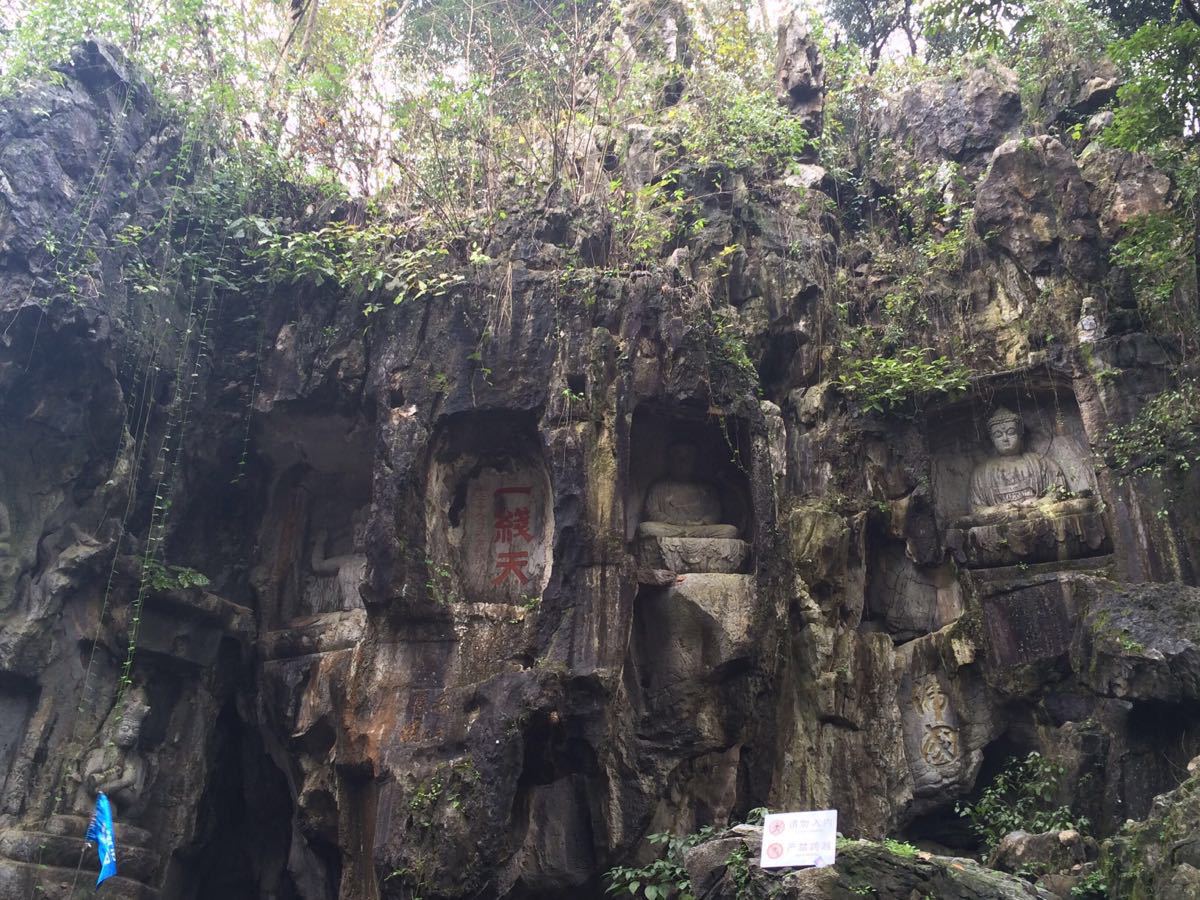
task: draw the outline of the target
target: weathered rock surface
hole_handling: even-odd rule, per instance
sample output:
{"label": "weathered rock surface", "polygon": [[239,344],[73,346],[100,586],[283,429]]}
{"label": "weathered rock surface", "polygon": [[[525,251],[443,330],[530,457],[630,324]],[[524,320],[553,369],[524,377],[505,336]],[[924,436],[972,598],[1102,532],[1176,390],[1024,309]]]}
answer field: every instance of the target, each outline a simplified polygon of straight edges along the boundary
{"label": "weathered rock surface", "polygon": [[[1080,833],[1073,830],[1052,831],[1034,834],[1019,830],[1010,833],[1003,838],[993,851],[988,860],[989,866],[1010,873],[1041,875],[1051,873],[1069,872],[1073,867],[1081,865],[1089,860],[1088,847]],[[1095,845],[1090,856],[1095,857]]]}
{"label": "weathered rock surface", "polygon": [[965,75],[926,81],[906,91],[880,113],[882,135],[912,147],[917,159],[924,162],[953,161],[979,172],[992,152],[1008,139],[1021,123],[1021,101],[1015,73],[1002,67],[972,69]]}
{"label": "weathered rock surface", "polygon": [[[660,265],[624,270],[608,265],[602,226],[557,205],[512,217],[489,238],[490,264],[461,262],[461,289],[385,308],[365,330],[357,299],[306,283],[209,297],[199,314],[181,289],[134,292],[121,229],[151,227],[171,201],[186,207],[186,172],[171,170],[179,142],[118,56],[88,44],[58,84],[0,103],[0,895],[68,896],[81,819],[67,815],[86,761],[104,748],[125,673],[150,707],[132,747],[145,778],[125,817],[129,877],[107,889],[122,897],[447,898],[603,896],[609,866],[647,860],[646,834],[726,824],[752,809],[835,808],[849,837],[926,836],[966,854],[976,848],[952,809],[1011,758],[1037,749],[1068,769],[1059,797],[1105,836],[1145,813],[1199,749],[1199,482],[1120,481],[1093,453],[1105,434],[1168,384],[1177,354],[1167,336],[1146,332],[1108,271],[1107,246],[1135,216],[1173,203],[1170,185],[1141,158],[1074,149],[1047,133],[1024,138],[1014,76],[998,68],[915,85],[865,129],[975,210],[976,237],[951,317],[966,337],[936,352],[968,355],[979,371],[962,398],[935,397],[900,414],[864,413],[839,388],[835,326],[844,314],[881,328],[887,312],[856,293],[873,275],[848,249],[864,223],[819,165],[761,184],[747,171],[703,195],[705,226]],[[1041,897],[1046,891],[963,859],[904,855],[850,842],[832,869],[746,876],[789,897]],[[969,527],[971,474],[988,456],[986,422],[997,404],[1021,410],[1029,446],[1062,473],[1063,516],[1000,516]],[[1110,851],[1129,867],[1148,853],[1153,890],[1187,897],[1200,867],[1186,838],[1188,784],[1151,814],[1181,831],[1164,850],[1131,825]],[[779,72],[782,99],[817,130],[823,102],[820,60],[800,30],[784,29]],[[757,840],[743,828],[693,848],[692,885],[709,897],[735,897],[729,854]],[[655,483],[692,484],[702,516],[656,514],[658,525],[715,529],[704,536],[638,537]],[[635,125],[620,166],[654,174],[655,133]],[[696,448],[697,473],[670,472],[669,448],[681,440]],[[1068,109],[1087,109],[1100,87],[1070,93]],[[56,240],[97,254],[51,253]],[[139,648],[124,673],[131,627]]]}
{"label": "weathered rock surface", "polygon": [[1189,777],[1177,788],[1156,798],[1148,816],[1141,822],[1127,822],[1120,832],[1102,846],[1100,864],[1107,877],[1111,895],[1138,900],[1153,898],[1165,900],[1181,900],[1195,896],[1200,882],[1200,766],[1194,763],[1188,766]]}
{"label": "weathered rock surface", "polygon": [[1089,192],[1073,156],[1062,143],[1049,136],[1009,140],[995,149],[987,175],[978,188],[975,207],[975,227],[978,233],[1005,253],[1027,274],[1037,276],[1065,273],[1086,283],[1099,277],[1103,260],[1098,248],[1099,224],[1089,202]]}
{"label": "weathered rock surface", "polygon": [[799,117],[810,136],[817,137],[822,132],[824,101],[824,64],[801,15],[794,14],[779,26],[776,69],[777,95],[793,114]]}

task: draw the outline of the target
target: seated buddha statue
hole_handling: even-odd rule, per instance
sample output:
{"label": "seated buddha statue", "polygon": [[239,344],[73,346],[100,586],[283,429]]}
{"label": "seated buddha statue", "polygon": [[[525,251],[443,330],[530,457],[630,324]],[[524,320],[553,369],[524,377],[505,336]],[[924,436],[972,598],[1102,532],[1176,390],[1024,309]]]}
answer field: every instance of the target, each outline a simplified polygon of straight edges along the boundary
{"label": "seated buddha statue", "polygon": [[714,485],[695,479],[697,452],[694,446],[684,443],[674,443],[668,449],[668,475],[653,483],[646,496],[642,520],[637,529],[637,537],[674,538],[738,538],[738,526],[721,522],[723,510],[719,494]]}
{"label": "seated buddha statue", "polygon": [[1025,448],[1023,421],[1019,414],[1000,406],[987,421],[988,433],[997,455],[983,461],[976,466],[971,476],[969,498],[971,514],[968,518],[977,522],[1020,516],[1022,511],[1059,503],[1068,489],[1064,474],[1057,464],[1040,453]]}

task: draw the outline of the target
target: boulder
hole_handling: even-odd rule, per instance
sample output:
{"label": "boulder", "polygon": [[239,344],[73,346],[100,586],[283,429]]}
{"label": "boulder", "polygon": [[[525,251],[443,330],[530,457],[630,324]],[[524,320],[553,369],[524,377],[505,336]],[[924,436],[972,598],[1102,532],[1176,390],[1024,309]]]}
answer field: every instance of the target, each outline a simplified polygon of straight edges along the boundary
{"label": "boulder", "polygon": [[1074,668],[1098,694],[1128,700],[1178,703],[1200,701],[1200,588],[1170,583],[1123,585],[1093,579],[1083,625],[1071,649]]}
{"label": "boulder", "polygon": [[1172,186],[1170,178],[1145,155],[1092,142],[1080,157],[1081,174],[1091,190],[1092,207],[1098,217],[1103,236],[1109,241],[1119,239],[1128,223],[1138,217],[1167,211]]}
{"label": "boulder", "polygon": [[1084,839],[1077,830],[1057,830],[1034,834],[1021,830],[1007,834],[994,849],[988,860],[988,866],[1005,872],[1027,874],[1067,873],[1072,867],[1086,862],[1088,857],[1087,846]]}

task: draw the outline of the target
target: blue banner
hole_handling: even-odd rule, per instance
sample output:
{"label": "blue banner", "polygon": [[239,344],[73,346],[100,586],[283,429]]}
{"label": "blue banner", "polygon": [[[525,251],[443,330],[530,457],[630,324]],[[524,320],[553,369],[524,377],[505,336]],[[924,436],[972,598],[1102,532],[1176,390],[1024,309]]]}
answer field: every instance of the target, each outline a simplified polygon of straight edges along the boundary
{"label": "blue banner", "polygon": [[96,844],[100,861],[100,870],[96,883],[97,889],[108,878],[117,874],[117,869],[113,823],[110,802],[104,793],[100,792],[97,797],[94,813],[86,834],[86,840]]}

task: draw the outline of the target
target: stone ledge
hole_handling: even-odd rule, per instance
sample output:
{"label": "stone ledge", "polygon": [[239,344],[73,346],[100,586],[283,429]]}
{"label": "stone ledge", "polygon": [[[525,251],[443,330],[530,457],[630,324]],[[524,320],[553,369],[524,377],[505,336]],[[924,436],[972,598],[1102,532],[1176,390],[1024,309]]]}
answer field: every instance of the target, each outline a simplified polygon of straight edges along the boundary
{"label": "stone ledge", "polygon": [[[13,829],[0,832],[0,856],[10,860],[46,866],[67,868],[73,870],[79,863],[85,842],[82,838],[35,831],[24,831]],[[118,867],[124,878],[139,882],[153,880],[158,861],[157,854],[147,849],[121,844],[118,839]],[[95,850],[91,848],[82,857],[85,871],[98,872],[99,865]]]}
{"label": "stone ledge", "polygon": [[[92,900],[97,894],[94,884],[94,870],[83,870],[76,875],[75,868],[76,860],[72,860],[69,867],[43,865],[0,859],[0,898],[22,898],[35,897],[39,900]],[[106,880],[103,886],[103,896],[109,900],[159,900],[159,892],[135,880],[118,875]]]}
{"label": "stone ledge", "polygon": [[750,543],[738,539],[728,538],[640,537],[637,544],[638,567],[649,570],[665,570],[679,574],[702,573],[730,574],[740,572],[749,557]]}
{"label": "stone ledge", "polygon": [[[51,816],[42,829],[49,834],[80,838],[84,838],[90,823],[90,818],[78,815],[55,814]],[[114,825],[114,835],[118,844],[144,847],[150,845],[153,836],[150,831],[116,821]]]}
{"label": "stone ledge", "polygon": [[946,543],[955,560],[968,568],[993,568],[1020,564],[1055,562],[1105,554],[1111,550],[1102,513],[1094,512],[1054,517],[1034,513],[1002,523],[980,525],[964,528],[952,528],[947,531]]}
{"label": "stone ledge", "polygon": [[278,660],[331,652],[351,648],[361,640],[366,628],[366,611],[361,609],[328,613],[298,620],[290,627],[265,633],[259,640],[259,648],[265,661]]}

